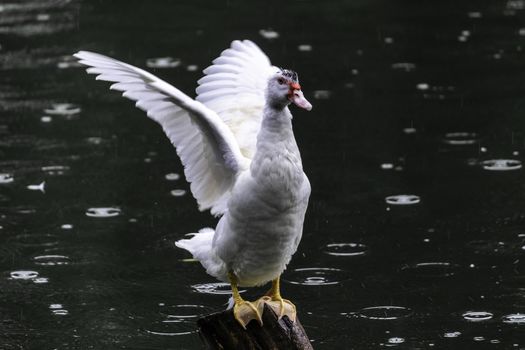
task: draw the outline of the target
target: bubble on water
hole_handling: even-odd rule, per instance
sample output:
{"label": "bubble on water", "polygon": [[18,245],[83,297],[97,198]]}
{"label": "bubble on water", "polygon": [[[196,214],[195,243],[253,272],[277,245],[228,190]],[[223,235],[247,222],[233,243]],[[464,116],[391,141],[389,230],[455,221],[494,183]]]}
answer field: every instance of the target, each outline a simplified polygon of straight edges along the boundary
{"label": "bubble on water", "polygon": [[390,170],[394,169],[394,164],[392,163],[383,163],[380,165],[381,169],[386,170]]}
{"label": "bubble on water", "polygon": [[332,92],[329,90],[315,90],[314,92],[313,90],[313,95],[314,99],[323,100],[329,99],[332,96]]}
{"label": "bubble on water", "polygon": [[403,133],[408,134],[413,134],[417,133],[417,129],[413,127],[407,127],[402,129]]}
{"label": "bubble on water", "polygon": [[106,218],[119,216],[121,213],[121,209],[117,207],[96,207],[92,208],[88,208],[86,211],[86,216],[97,218]]}
{"label": "bubble on water", "polygon": [[417,276],[433,278],[438,277],[447,277],[455,275],[458,271],[458,265],[447,262],[426,262],[422,263],[418,263],[402,267],[401,270],[407,272],[411,273]]}
{"label": "bubble on water", "polygon": [[65,165],[52,165],[48,166],[44,166],[40,169],[48,175],[54,176],[59,175],[63,175],[70,170],[70,167]]}
{"label": "bubble on water", "polygon": [[198,70],[199,66],[197,65],[187,65],[186,68],[186,70],[190,72],[194,72]]}
{"label": "bubble on water", "polygon": [[513,314],[509,314],[502,317],[502,322],[509,324],[521,324],[519,325],[525,324],[525,314],[520,313],[517,313]]}
{"label": "bubble on water", "polygon": [[397,70],[401,70],[406,72],[410,72],[416,69],[416,64],[408,62],[399,62],[397,63],[393,63],[391,66],[392,69]]}
{"label": "bubble on water", "polygon": [[35,278],[38,277],[39,273],[35,271],[27,270],[21,270],[17,271],[14,271],[10,273],[10,277],[13,279],[22,280],[30,280]]}
{"label": "bubble on water", "polygon": [[292,270],[283,277],[283,280],[292,284],[308,286],[319,286],[336,285],[348,279],[347,273],[343,270],[335,268],[300,268]]}
{"label": "bubble on water", "polygon": [[386,197],[385,200],[386,203],[392,205],[412,205],[420,203],[420,197],[416,195],[406,194],[402,194],[400,195],[394,195]]}
{"label": "bubble on water", "polygon": [[160,313],[167,317],[168,320],[184,320],[200,318],[214,310],[209,307],[202,305],[181,304],[179,305],[168,305],[162,304],[160,309]]}
{"label": "bubble on water", "polygon": [[13,182],[14,181],[14,177],[13,174],[7,173],[0,173],[0,184],[8,184]]}
{"label": "bubble on water", "polygon": [[369,248],[365,245],[360,243],[333,243],[325,245],[324,252],[329,255],[338,256],[359,256],[367,254]]}
{"label": "bubble on water", "polygon": [[81,112],[81,108],[77,105],[70,103],[54,103],[56,104],[52,104],[52,108],[44,109],[44,113],[51,115],[68,116],[72,116],[80,113]]}
{"label": "bubble on water", "polygon": [[186,190],[182,189],[175,189],[171,191],[170,190],[170,194],[175,197],[181,197],[185,195],[186,195]]}
{"label": "bubble on water", "polygon": [[49,123],[52,122],[53,118],[50,116],[43,116],[40,118],[41,122],[45,123]]}
{"label": "bubble on water", "polygon": [[312,45],[308,44],[302,44],[298,46],[298,50],[304,52],[309,52],[313,50]]}
{"label": "bubble on water", "polygon": [[61,224],[61,229],[68,230],[70,230],[74,228],[75,227],[71,224],[63,224],[62,226]]}
{"label": "bubble on water", "polygon": [[494,171],[508,171],[517,170],[522,168],[522,162],[518,160],[512,159],[492,159],[490,160],[485,160],[480,163],[485,170]]}
{"label": "bubble on water", "polygon": [[38,256],[35,256],[33,259],[36,265],[48,266],[69,265],[70,263],[70,259],[68,256],[62,255],[42,255]]}
{"label": "bubble on water", "polygon": [[476,133],[472,132],[450,132],[445,134],[442,140],[443,143],[450,145],[458,145],[456,146],[471,145],[476,143],[479,141],[478,136]]}
{"label": "bubble on water", "polygon": [[459,337],[462,333],[458,331],[454,331],[452,332],[448,332],[444,333],[443,337],[446,338],[455,338]]}
{"label": "bubble on water", "polygon": [[477,341],[483,341],[486,339],[482,336],[476,336],[472,338],[474,339],[472,340]]}
{"label": "bubble on water", "polygon": [[464,313],[463,312],[462,317],[466,320],[472,322],[477,322],[489,320],[493,318],[493,314],[489,312],[483,311],[468,311]]}
{"label": "bubble on water", "polygon": [[230,295],[231,293],[231,289],[230,284],[226,283],[218,282],[214,282],[216,283],[208,283],[196,284],[191,286],[196,292],[205,294],[224,295]]}
{"label": "bubble on water", "polygon": [[146,60],[146,66],[150,68],[173,68],[177,67],[181,64],[181,60],[176,58],[170,57],[158,57],[156,58],[150,58]]}
{"label": "bubble on water", "polygon": [[181,174],[175,173],[169,173],[165,175],[165,179],[169,181],[174,181],[179,180],[181,176],[179,175]]}
{"label": "bubble on water", "polygon": [[387,305],[389,306],[377,306],[367,307],[359,310],[357,314],[361,317],[366,319],[375,320],[395,320],[411,316],[414,312],[409,308],[401,306]]}
{"label": "bubble on water", "polygon": [[383,40],[385,44],[392,44],[394,43],[394,39],[391,37],[385,37]]}
{"label": "bubble on water", "polygon": [[60,309],[64,308],[63,307],[63,305],[61,304],[50,304],[49,308],[53,310]]}
{"label": "bubble on water", "polygon": [[259,34],[264,38],[270,40],[276,39],[279,38],[280,34],[276,31],[270,28],[266,29],[263,29],[259,30]]}

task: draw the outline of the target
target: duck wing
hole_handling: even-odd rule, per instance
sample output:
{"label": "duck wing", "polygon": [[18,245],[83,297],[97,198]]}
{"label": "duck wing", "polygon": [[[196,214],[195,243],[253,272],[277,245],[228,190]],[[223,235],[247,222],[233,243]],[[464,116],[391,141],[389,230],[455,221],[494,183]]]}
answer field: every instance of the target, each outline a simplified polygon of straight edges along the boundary
{"label": "duck wing", "polygon": [[115,83],[109,89],[123,91],[123,96],[136,102],[136,106],[146,112],[148,117],[159,123],[174,146],[183,164],[186,178],[191,184],[191,190],[198,203],[200,211],[210,209],[213,215],[220,215],[225,212],[228,199],[238,174],[249,167],[249,161],[241,152],[238,142],[229,127],[218,114],[200,102],[194,100],[173,86],[153,75],[141,69],[106,56],[92,52],[80,51],[74,55],[83,64],[89,66],[87,73],[97,75],[96,79]]}
{"label": "duck wing", "polygon": [[242,154],[249,159],[252,159],[255,152],[257,135],[260,129],[265,101],[265,92],[270,76],[277,71],[277,67],[272,66],[269,59],[256,44],[248,40],[235,40],[228,49],[224,50],[219,57],[214,60],[212,65],[204,70],[205,76],[198,81],[197,94],[196,100],[201,102],[208,107],[216,112],[233,133],[239,145]]}

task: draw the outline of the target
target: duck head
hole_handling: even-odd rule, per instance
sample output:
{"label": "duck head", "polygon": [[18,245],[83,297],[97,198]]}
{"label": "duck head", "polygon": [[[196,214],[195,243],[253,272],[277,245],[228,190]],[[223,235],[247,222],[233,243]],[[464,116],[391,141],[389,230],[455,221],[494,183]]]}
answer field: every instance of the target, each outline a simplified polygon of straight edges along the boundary
{"label": "duck head", "polygon": [[296,72],[285,69],[279,69],[269,80],[267,90],[267,103],[276,108],[283,108],[292,103],[299,107],[309,111],[312,109],[312,105],[307,101],[302,92],[298,80],[298,76]]}

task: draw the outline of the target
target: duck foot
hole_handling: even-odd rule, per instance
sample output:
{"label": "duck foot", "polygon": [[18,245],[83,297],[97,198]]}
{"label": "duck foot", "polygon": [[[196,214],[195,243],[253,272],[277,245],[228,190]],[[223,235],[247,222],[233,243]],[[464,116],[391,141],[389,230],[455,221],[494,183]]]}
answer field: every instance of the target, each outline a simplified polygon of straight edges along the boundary
{"label": "duck foot", "polygon": [[260,326],[263,326],[262,315],[264,309],[264,305],[258,301],[254,302],[244,301],[246,300],[241,300],[236,302],[233,308],[234,317],[245,330],[247,325],[251,320],[256,320]]}
{"label": "duck foot", "polygon": [[262,311],[264,308],[264,304],[268,305],[275,313],[278,317],[279,321],[283,316],[287,316],[292,322],[295,322],[297,314],[295,305],[288,300],[280,297],[263,296],[255,302],[259,305],[262,305]]}

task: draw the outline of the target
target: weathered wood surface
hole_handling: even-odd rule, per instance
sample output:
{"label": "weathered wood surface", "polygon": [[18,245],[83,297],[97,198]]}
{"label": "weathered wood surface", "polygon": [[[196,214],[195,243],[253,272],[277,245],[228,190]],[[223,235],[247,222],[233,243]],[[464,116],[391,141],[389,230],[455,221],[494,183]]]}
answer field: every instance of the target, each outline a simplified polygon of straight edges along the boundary
{"label": "weathered wood surface", "polygon": [[234,318],[232,310],[227,310],[222,312],[209,315],[199,319],[197,323],[199,327],[201,337],[204,341],[208,349],[233,350],[289,350],[314,350],[303,328],[298,319],[294,322],[290,321],[286,315],[280,320],[271,308],[265,305],[264,312],[262,316],[263,324],[262,328],[256,321],[251,321],[247,326],[246,331]]}

